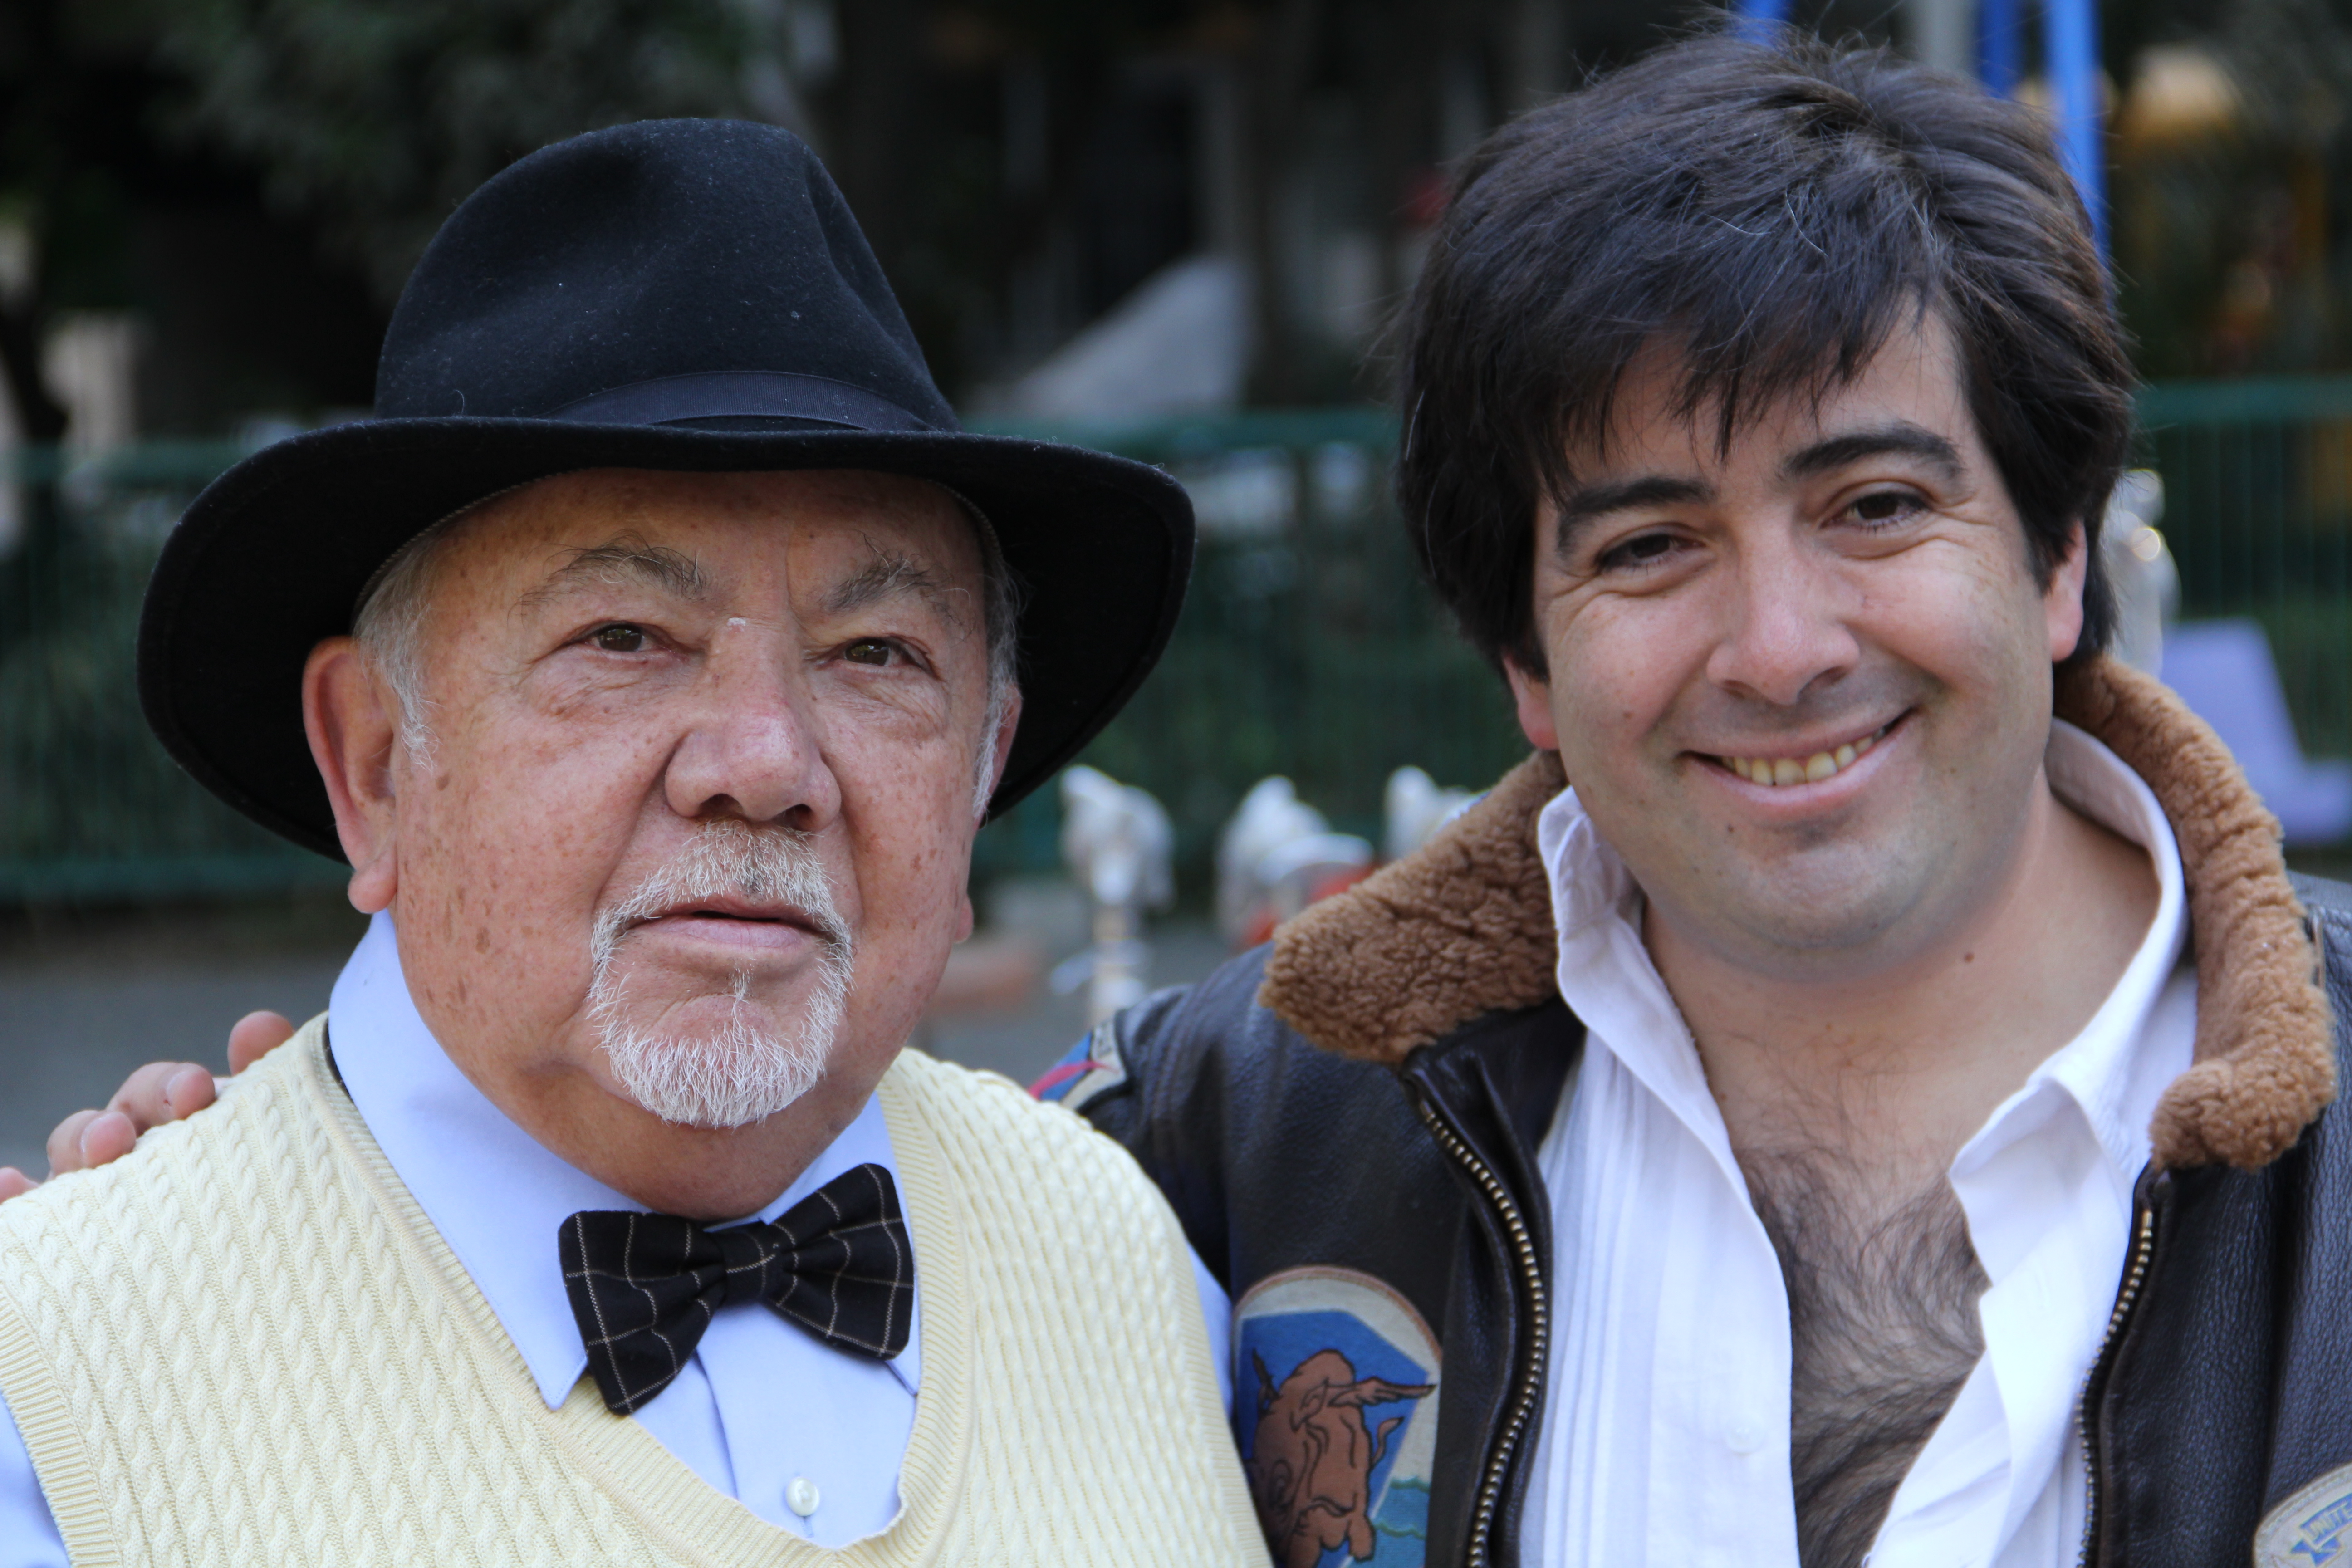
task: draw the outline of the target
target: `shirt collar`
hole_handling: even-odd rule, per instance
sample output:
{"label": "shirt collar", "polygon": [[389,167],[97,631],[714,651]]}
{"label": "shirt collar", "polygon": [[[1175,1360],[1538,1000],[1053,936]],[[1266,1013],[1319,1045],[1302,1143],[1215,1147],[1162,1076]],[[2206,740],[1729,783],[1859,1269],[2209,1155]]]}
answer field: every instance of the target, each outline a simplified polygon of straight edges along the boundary
{"label": "shirt collar", "polygon": [[1961,1152],[1953,1167],[1957,1180],[1987,1158],[2013,1121],[2030,1122],[2032,1104],[2048,1089],[2060,1090],[2076,1105],[2127,1189],[2150,1154],[2149,1125],[2163,1090],[2188,1061],[2157,1060],[2137,1048],[2147,1034],[2144,1027],[2183,955],[2187,939],[2185,879],[2175,835],[2149,786],[2106,747],[2074,725],[2056,721],[2045,763],[2053,792],[2090,819],[2147,851],[2158,882],[2158,908],[2137,950],[2100,1008],[2072,1041],[2044,1060]]}
{"label": "shirt collar", "polygon": [[[330,1028],[335,1064],[350,1097],[394,1170],[472,1279],[522,1357],[550,1409],[560,1407],[586,1367],[585,1352],[564,1286],[557,1249],[558,1226],[583,1208],[644,1211],[646,1207],[566,1163],[529,1136],[454,1066],[417,1012],[403,973],[390,913],[379,912],[341,974],[330,998]],[[771,1221],[833,1178],[863,1163],[879,1163],[898,1180],[888,1132],[878,1101],[870,1097],[859,1113],[781,1196],[752,1217]],[[919,1339],[890,1364],[911,1392],[919,1380]]]}
{"label": "shirt collar", "polygon": [[[2047,1096],[2055,1089],[2074,1103],[2127,1187],[2148,1156],[2148,1122],[2176,1063],[2144,1061],[2134,1049],[2187,941],[2184,879],[2175,835],[2150,787],[2105,745],[2071,723],[2054,720],[2044,763],[2053,790],[2075,809],[2148,852],[2160,885],[2158,912],[2133,959],[2090,1024],[2036,1069],[1962,1151],[1953,1168],[1956,1177],[2047,1114]],[[1550,801],[1538,818],[1538,847],[1550,883],[1559,952],[1556,978],[1562,998],[1586,1025],[1590,1037],[1614,1055],[1707,1144],[1729,1174],[1737,1165],[1687,1026],[1641,939],[1642,892],[1620,857],[1601,837],[1571,786]]]}

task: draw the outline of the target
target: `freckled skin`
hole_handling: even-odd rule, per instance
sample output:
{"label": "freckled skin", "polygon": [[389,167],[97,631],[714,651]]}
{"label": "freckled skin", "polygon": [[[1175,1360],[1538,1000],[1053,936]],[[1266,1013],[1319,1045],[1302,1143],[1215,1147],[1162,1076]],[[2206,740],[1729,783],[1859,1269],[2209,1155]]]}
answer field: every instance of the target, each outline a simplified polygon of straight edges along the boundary
{"label": "freckled skin", "polygon": [[[967,889],[975,768],[984,751],[1001,773],[1013,726],[985,734],[986,661],[978,546],[951,497],[919,481],[856,473],[674,475],[603,470],[545,480],[484,508],[447,545],[433,575],[421,652],[435,740],[427,760],[400,746],[391,696],[344,637],[320,644],[305,676],[306,716],[352,863],[354,905],[394,910],[404,966],[421,1012],[459,1068],[533,1136],[572,1163],[656,1209],[715,1219],[752,1212],[780,1194],[859,1109],[922,1014],[952,945],[971,930]],[[744,1129],[699,1131],[663,1122],[618,1095],[585,1012],[594,915],[677,854],[705,820],[788,824],[810,835],[856,944],[846,1019],[824,1081],[787,1110]],[[685,1030],[722,1017],[733,971],[750,968],[750,1003],[784,1018],[803,1005],[815,969],[806,946],[768,954],[632,933],[615,959],[628,997]],[[700,573],[698,597],[621,572],[555,576],[578,552],[620,542],[673,552]],[[914,563],[941,591],[892,593],[844,611],[829,597],[884,554]]]}

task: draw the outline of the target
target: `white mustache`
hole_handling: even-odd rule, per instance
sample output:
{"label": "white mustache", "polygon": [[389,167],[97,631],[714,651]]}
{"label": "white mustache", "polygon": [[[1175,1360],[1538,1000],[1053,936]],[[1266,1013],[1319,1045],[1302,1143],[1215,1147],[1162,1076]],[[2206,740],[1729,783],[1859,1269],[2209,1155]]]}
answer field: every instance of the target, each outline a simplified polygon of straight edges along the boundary
{"label": "white mustache", "polygon": [[[805,834],[720,821],[706,826],[687,847],[625,898],[599,911],[592,938],[593,973],[588,999],[618,1087],[640,1106],[670,1122],[707,1128],[736,1127],[776,1114],[819,1082],[844,1023],[853,963],[852,936],[835,902],[829,879]],[[621,940],[635,924],[682,906],[731,895],[766,905],[787,904],[812,923],[820,938],[812,987],[797,1017],[777,1033],[755,1021],[749,1007],[749,969],[732,976],[730,1015],[715,1031],[698,1038],[676,1038],[634,1025],[612,963]]]}
{"label": "white mustache", "polygon": [[591,952],[601,972],[628,928],[687,904],[733,895],[761,904],[786,903],[809,920],[826,946],[845,960],[851,935],[834,899],[831,880],[805,835],[790,828],[760,828],[736,820],[707,823],[678,855],[652,873],[625,899],[598,911]]}

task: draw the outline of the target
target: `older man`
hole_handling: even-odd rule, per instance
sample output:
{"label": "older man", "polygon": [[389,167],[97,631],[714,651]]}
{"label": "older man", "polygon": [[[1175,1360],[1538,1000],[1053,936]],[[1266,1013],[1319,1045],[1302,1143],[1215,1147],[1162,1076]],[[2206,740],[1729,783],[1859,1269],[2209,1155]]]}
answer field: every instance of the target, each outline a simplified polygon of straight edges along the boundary
{"label": "older man", "polygon": [[[1122,1152],[1062,1110],[901,1049],[971,914],[964,889],[974,829],[1097,730],[1157,656],[1181,594],[1190,513],[1161,476],[1087,455],[958,434],[853,223],[805,148],[772,129],[676,121],[589,135],[520,162],[461,207],[417,269],[387,338],[376,422],[263,452],[201,497],[166,547],[142,626],[142,690],[157,732],[198,777],[259,822],[351,861],[352,902],[375,919],[320,1018],[196,1119],[102,1171],[59,1179],[0,1215],[0,1556],[12,1563],[798,1563],[833,1547],[861,1562],[1244,1563],[1258,1553],[1187,1249],[1163,1202]],[[1024,679],[1014,642],[1015,574],[1028,591]]]}

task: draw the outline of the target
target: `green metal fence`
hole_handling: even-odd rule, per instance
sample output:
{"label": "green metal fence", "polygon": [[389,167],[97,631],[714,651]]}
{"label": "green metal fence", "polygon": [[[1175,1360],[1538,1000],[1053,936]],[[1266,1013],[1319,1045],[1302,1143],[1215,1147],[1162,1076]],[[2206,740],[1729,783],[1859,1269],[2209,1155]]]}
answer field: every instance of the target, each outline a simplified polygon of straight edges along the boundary
{"label": "green metal fence", "polygon": [[[1086,759],[1160,797],[1178,825],[1180,880],[1202,891],[1215,831],[1250,783],[1280,771],[1343,830],[1376,834],[1381,791],[1391,770],[1412,763],[1448,784],[1483,785],[1525,751],[1498,682],[1460,643],[1418,582],[1387,494],[1393,418],[1377,410],[1343,408],[1120,427],[1023,428],[1166,465],[1193,490],[1202,531],[1191,599],[1160,669]],[[131,690],[131,642],[139,597],[160,540],[190,496],[238,454],[222,446],[152,444],[84,462],[18,463],[22,478],[56,479],[56,524],[28,531],[19,499],[16,542],[0,554],[0,902],[110,900],[213,894],[333,882],[340,869],[253,828],[182,776],[148,737]],[[2166,531],[2181,568],[2186,615],[2253,614],[2267,626],[2306,751],[2352,756],[2352,378],[2158,386],[2142,395],[2143,456],[2167,480]],[[982,836],[981,876],[1054,867],[1058,805],[1046,790]]]}
{"label": "green metal fence", "polygon": [[333,882],[339,868],[279,840],[224,807],[181,773],[147,732],[132,686],[132,653],[139,604],[159,544],[189,498],[239,454],[217,444],[152,444],[77,463],[43,452],[18,457],[18,485],[3,491],[9,546],[0,560],[0,904],[109,901],[242,893]]}
{"label": "green metal fence", "polygon": [[[1280,772],[1339,829],[1379,839],[1381,795],[1390,772],[1410,763],[1446,784],[1483,786],[1526,752],[1500,682],[1459,639],[1420,581],[1391,502],[1388,479],[1396,428],[1392,416],[1376,409],[1243,415],[1234,418],[1120,430],[1066,428],[1036,432],[1102,447],[1169,468],[1193,494],[1202,531],[1188,605],[1160,668],[1084,760],[1160,797],[1175,821],[1180,886],[1204,894],[1215,834],[1249,785]],[[979,874],[1054,866],[1059,804],[1044,791],[981,837]]]}
{"label": "green metal fence", "polygon": [[2166,484],[2166,509],[2161,526],[2180,571],[2184,618],[2249,615],[2264,624],[2304,749],[2313,755],[2352,756],[2352,378],[2280,378],[2228,383],[2164,384],[2147,388],[2140,396],[2140,460],[2158,470]]}

